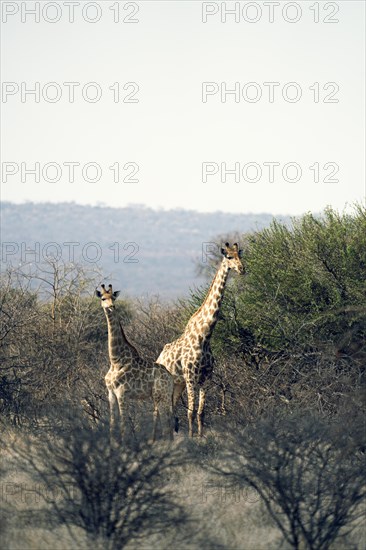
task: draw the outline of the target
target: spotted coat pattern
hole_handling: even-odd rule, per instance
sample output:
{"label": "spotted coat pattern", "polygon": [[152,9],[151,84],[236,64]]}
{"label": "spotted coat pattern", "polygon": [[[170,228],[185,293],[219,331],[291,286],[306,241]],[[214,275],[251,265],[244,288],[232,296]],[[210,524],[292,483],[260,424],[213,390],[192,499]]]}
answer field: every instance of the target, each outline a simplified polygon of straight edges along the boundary
{"label": "spotted coat pattern", "polygon": [[241,252],[236,242],[232,247],[227,242],[222,250],[223,259],[214,277],[206,297],[202,305],[193,315],[188,322],[182,335],[174,341],[165,345],[157,360],[158,363],[164,365],[172,375],[174,379],[173,408],[174,410],[178,400],[185,388],[187,389],[188,401],[188,413],[189,435],[193,437],[193,426],[195,415],[195,398],[198,389],[199,392],[199,402],[197,411],[198,433],[201,437],[203,430],[203,417],[207,387],[212,376],[214,365],[214,360],[210,346],[210,341],[213,330],[217,321],[227,279],[230,270],[234,269],[237,273],[243,273],[244,269],[240,259]]}
{"label": "spotted coat pattern", "polygon": [[120,292],[113,292],[111,284],[107,291],[104,284],[101,292],[96,291],[96,295],[101,299],[101,303],[106,317],[108,329],[108,345],[110,364],[110,368],[105,377],[110,407],[110,416],[111,434],[115,431],[116,426],[119,420],[121,434],[125,433],[126,416],[128,408],[138,401],[146,401],[152,405],[154,415],[153,442],[156,437],[157,422],[160,415],[164,432],[169,438],[173,438],[173,412],[172,407],[173,385],[173,378],[166,368],[159,364],[151,362],[141,358],[137,350],[128,340],[115,310],[115,301]]}

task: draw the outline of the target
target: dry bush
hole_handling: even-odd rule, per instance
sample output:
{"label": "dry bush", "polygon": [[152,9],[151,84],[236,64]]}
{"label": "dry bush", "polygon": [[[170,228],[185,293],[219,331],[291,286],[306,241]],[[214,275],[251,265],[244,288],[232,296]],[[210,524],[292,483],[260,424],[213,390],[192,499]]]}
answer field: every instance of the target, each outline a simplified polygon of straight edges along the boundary
{"label": "dry bush", "polygon": [[326,417],[336,415],[340,409],[351,405],[354,410],[352,417],[361,412],[364,408],[361,397],[363,389],[363,369],[359,364],[348,359],[335,357],[330,353],[269,353],[259,349],[236,356],[222,355],[216,362],[211,386],[208,392],[207,407],[207,421],[214,419],[244,425],[277,408],[281,408],[289,413],[300,407],[311,409]]}
{"label": "dry bush", "polygon": [[133,304],[135,312],[132,321],[125,331],[137,347],[142,356],[150,360],[155,361],[161,352],[165,344],[172,341],[180,335],[182,328],[182,313],[177,305],[169,305],[161,303],[158,299],[153,299],[148,302],[137,301]]}
{"label": "dry bush", "polygon": [[272,413],[271,417],[257,421],[233,438],[232,444],[227,451],[223,466],[221,460],[211,467],[220,477],[224,476],[232,485],[250,486],[260,495],[273,521],[281,531],[285,541],[296,549],[305,547],[311,550],[324,550],[330,548],[333,543],[340,540],[351,532],[359,518],[363,517],[366,494],[366,486],[364,476],[364,454],[360,449],[359,430],[350,431],[344,429],[341,423],[330,423],[312,414],[304,412],[285,417],[280,414]]}
{"label": "dry bush", "polygon": [[[61,420],[65,402],[84,405],[86,413],[97,419],[103,416],[107,403],[104,376],[109,367],[107,347],[107,329],[99,301],[92,297],[95,287],[100,279],[98,273],[90,272],[81,266],[49,260],[46,264],[27,270],[27,266],[9,270],[1,276],[0,303],[1,318],[0,335],[0,407],[3,421],[32,429],[44,425],[51,411],[58,407]],[[118,306],[121,317],[130,320],[129,304],[121,300]]]}
{"label": "dry bush", "polygon": [[[188,520],[181,528],[173,522],[159,532],[144,531],[143,538],[130,538],[125,547],[129,550],[145,549],[154,550],[177,548],[181,550],[241,548],[256,550],[269,548],[278,539],[279,531],[268,524],[268,514],[260,509],[258,499],[242,491],[237,499],[236,493],[227,491],[222,480],[213,488],[211,477],[200,466],[201,459],[208,461],[213,450],[216,456],[222,443],[211,438],[193,442],[182,438],[178,448],[173,448],[173,455],[178,455],[178,460],[163,473],[164,490],[171,495],[173,501],[183,508]],[[8,512],[3,527],[2,546],[9,549],[28,548],[32,550],[39,550],[92,547],[98,549],[114,547],[113,543],[98,535],[88,535],[85,529],[57,519],[54,504],[63,507],[64,491],[60,489],[58,481],[54,483],[56,472],[48,477],[38,475],[29,463],[24,468],[24,461],[14,460],[13,450],[25,444],[16,429],[9,443],[9,465],[11,469],[2,481],[4,501],[0,497],[0,513]],[[22,451],[30,450],[29,454],[36,460],[36,451],[43,445],[47,445],[49,438],[41,440],[37,437],[30,442],[28,438]],[[80,463],[80,476],[84,471],[86,492],[90,492],[90,483],[93,472],[87,466],[94,462],[89,455],[85,460],[85,466]],[[50,453],[44,455],[48,463],[48,469],[57,462],[57,456]],[[98,442],[93,450],[89,443],[82,452],[101,453]],[[151,448],[153,454],[161,456],[165,448]],[[108,503],[108,491],[103,488],[99,495]],[[96,463],[101,462],[108,455],[102,450],[102,457]],[[74,495],[79,493],[70,485],[69,490]],[[125,450],[120,449],[122,459],[127,456]],[[68,473],[71,467],[68,463],[63,472]],[[96,509],[101,508],[96,494]],[[43,460],[37,462],[37,468],[41,468]],[[140,446],[143,451],[147,450],[147,446]],[[67,458],[72,453],[64,451]],[[67,479],[61,472],[61,479]]]}
{"label": "dry bush", "polygon": [[41,438],[27,437],[12,453],[19,467],[30,475],[34,483],[49,489],[40,492],[40,496],[49,506],[40,514],[39,510],[28,511],[33,521],[44,525],[69,527],[71,537],[75,527],[85,532],[91,544],[103,542],[105,548],[118,549],[133,541],[141,543],[147,538],[173,529],[178,532],[187,519],[184,509],[175,498],[173,489],[167,482],[182,464],[183,456],[178,447],[150,445],[135,441],[133,445],[110,445],[108,428],[102,421],[95,427],[74,409],[67,414],[68,430],[63,428],[52,435],[43,434]]}

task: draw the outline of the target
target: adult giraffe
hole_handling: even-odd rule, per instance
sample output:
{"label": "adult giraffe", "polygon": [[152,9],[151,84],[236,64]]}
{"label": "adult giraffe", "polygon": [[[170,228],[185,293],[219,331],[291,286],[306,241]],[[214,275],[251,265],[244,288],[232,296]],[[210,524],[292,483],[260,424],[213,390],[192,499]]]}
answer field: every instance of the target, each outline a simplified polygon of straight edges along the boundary
{"label": "adult giraffe", "polygon": [[199,436],[202,436],[203,426],[203,416],[205,403],[207,383],[212,376],[214,360],[210,347],[210,339],[217,320],[229,271],[233,269],[240,274],[245,271],[240,260],[241,252],[236,242],[231,246],[225,242],[225,248],[221,248],[223,258],[214,277],[204,302],[189,320],[183,333],[180,337],[171,343],[166,344],[158,358],[157,363],[164,365],[174,378],[173,409],[174,411],[179,398],[186,387],[188,398],[188,412],[189,436],[193,437],[193,424],[195,416],[195,398],[197,389],[199,389],[199,402],[197,414]]}
{"label": "adult giraffe", "polygon": [[110,407],[110,420],[111,434],[115,432],[115,427],[119,416],[121,424],[121,432],[124,433],[128,406],[139,400],[150,402],[154,412],[153,442],[155,440],[158,417],[160,416],[163,426],[163,431],[167,431],[168,438],[173,439],[173,412],[172,407],[173,385],[173,378],[164,366],[142,359],[135,347],[127,339],[115,309],[115,301],[120,292],[118,291],[113,292],[111,284],[106,291],[105,285],[101,284],[102,292],[96,290],[96,296],[101,299],[101,303],[106,317],[108,328],[108,344],[110,363],[110,368],[105,377]]}

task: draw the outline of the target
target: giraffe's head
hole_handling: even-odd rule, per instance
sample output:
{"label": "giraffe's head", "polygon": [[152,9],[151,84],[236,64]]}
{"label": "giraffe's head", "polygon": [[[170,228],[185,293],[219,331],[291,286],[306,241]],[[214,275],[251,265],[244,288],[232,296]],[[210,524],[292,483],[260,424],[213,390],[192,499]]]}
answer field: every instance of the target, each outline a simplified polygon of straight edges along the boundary
{"label": "giraffe's head", "polygon": [[224,257],[223,261],[227,263],[229,269],[234,269],[237,273],[242,274],[244,273],[244,268],[240,258],[242,254],[242,250],[239,249],[238,243],[234,243],[231,247],[227,241],[224,248],[221,248],[221,252]]}
{"label": "giraffe's head", "polygon": [[113,293],[112,285],[110,284],[109,283],[108,290],[106,289],[104,284],[101,285],[102,291],[96,290],[96,296],[101,299],[101,304],[104,309],[114,309],[115,305],[114,303],[120,293],[120,291],[114,291]]}

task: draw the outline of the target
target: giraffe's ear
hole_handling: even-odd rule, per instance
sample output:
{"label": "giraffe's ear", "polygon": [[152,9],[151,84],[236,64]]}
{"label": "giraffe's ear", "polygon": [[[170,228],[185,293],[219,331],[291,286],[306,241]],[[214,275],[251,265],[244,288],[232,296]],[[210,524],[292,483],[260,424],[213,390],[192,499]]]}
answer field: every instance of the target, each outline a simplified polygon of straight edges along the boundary
{"label": "giraffe's ear", "polygon": [[120,292],[121,291],[116,291],[113,293],[113,297],[116,298],[119,296]]}
{"label": "giraffe's ear", "polygon": [[221,254],[225,256],[226,256],[227,252],[226,253],[226,249],[222,248],[221,249]]}
{"label": "giraffe's ear", "polygon": [[95,295],[96,297],[101,298],[102,296],[101,292],[97,289],[95,291]]}
{"label": "giraffe's ear", "polygon": [[240,250],[239,248],[238,253],[239,258],[241,258],[243,254],[243,250],[241,248]]}

